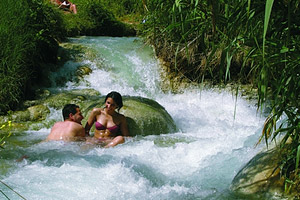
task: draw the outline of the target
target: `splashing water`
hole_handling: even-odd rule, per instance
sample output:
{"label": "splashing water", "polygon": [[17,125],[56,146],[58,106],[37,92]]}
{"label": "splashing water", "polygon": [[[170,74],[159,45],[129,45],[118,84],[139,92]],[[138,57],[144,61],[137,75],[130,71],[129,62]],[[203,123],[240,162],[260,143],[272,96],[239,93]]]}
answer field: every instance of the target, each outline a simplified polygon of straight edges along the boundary
{"label": "splashing water", "polygon": [[[123,95],[141,96],[154,99],[164,107],[172,117],[180,131],[172,134],[154,135],[143,137],[139,136],[129,139],[126,143],[113,148],[107,149],[91,146],[81,143],[48,142],[40,143],[48,134],[50,130],[43,128],[38,131],[29,131],[20,133],[15,136],[16,143],[7,146],[5,150],[1,151],[1,167],[9,170],[2,170],[1,179],[19,193],[27,199],[79,199],[94,200],[103,199],[107,200],[114,199],[126,200],[131,199],[173,199],[238,199],[229,189],[230,183],[241,167],[263,148],[262,146],[254,147],[260,135],[264,119],[258,116],[254,106],[240,98],[236,102],[234,97],[226,92],[216,92],[212,90],[202,90],[195,88],[188,89],[183,93],[179,94],[165,93],[160,90],[161,84],[159,62],[155,59],[153,51],[149,46],[145,46],[139,38],[83,37],[79,38],[71,38],[70,42],[83,45],[96,51],[98,56],[96,60],[85,60],[94,71],[78,83],[69,82],[65,85],[64,89],[92,88],[97,90],[104,95],[113,90],[119,91]],[[21,199],[14,193],[0,184],[0,190],[12,199]],[[60,114],[54,110],[49,118],[61,120]],[[16,164],[15,159],[24,154],[29,156],[21,162]],[[74,68],[68,63],[67,69],[74,70]],[[101,68],[96,62],[101,60]],[[72,64],[78,67],[78,62]],[[233,114],[236,106],[236,115]]]}

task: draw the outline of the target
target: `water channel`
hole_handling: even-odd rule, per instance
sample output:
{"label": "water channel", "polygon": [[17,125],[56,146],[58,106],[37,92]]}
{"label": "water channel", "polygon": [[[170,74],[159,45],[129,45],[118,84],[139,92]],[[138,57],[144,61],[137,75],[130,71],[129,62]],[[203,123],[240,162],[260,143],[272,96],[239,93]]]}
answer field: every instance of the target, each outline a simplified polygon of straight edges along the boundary
{"label": "water channel", "polygon": [[[55,86],[56,90],[62,89],[66,90],[92,88],[104,95],[113,90],[117,91],[124,95],[140,96],[153,99],[163,106],[172,117],[179,130],[175,133],[133,137],[115,148],[105,149],[100,147],[84,148],[83,144],[76,142],[72,143],[54,142],[39,143],[49,134],[50,128],[41,127],[37,130],[32,130],[14,134],[12,142],[7,144],[5,150],[1,151],[1,162],[8,167],[8,171],[2,170],[1,179],[28,200],[48,199],[123,200],[133,199],[137,200],[168,199],[172,200],[195,199],[240,199],[230,191],[231,181],[241,168],[264,147],[260,145],[255,147],[262,130],[264,118],[259,115],[255,106],[240,97],[236,98],[229,92],[197,87],[186,88],[184,92],[176,93],[162,89],[162,72],[159,62],[154,55],[153,49],[146,45],[138,38],[82,37],[78,38],[70,38],[69,43],[80,44],[97,52],[97,58],[92,60],[87,59],[82,61],[94,70],[79,81],[68,81],[64,86]],[[82,63],[67,62],[63,69],[50,75],[53,80],[71,73]],[[11,199],[22,199],[1,184],[0,189]],[[47,120],[52,119],[61,120],[61,110],[51,109],[51,113]],[[14,161],[17,157],[24,154],[30,156],[19,163]]]}

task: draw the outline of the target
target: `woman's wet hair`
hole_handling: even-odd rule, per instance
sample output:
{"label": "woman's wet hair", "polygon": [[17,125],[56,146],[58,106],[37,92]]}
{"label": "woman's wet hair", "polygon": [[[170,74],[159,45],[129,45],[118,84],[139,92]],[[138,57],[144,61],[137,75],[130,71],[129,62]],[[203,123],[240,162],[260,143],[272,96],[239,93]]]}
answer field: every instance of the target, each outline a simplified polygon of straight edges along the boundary
{"label": "woman's wet hair", "polygon": [[117,105],[118,107],[118,111],[123,107],[123,103],[121,94],[115,91],[111,91],[113,92],[108,93],[106,96],[104,103],[105,103],[108,98],[112,98]]}
{"label": "woman's wet hair", "polygon": [[69,118],[69,114],[72,113],[74,116],[77,112],[76,108],[79,108],[79,106],[74,104],[68,104],[66,105],[65,105],[62,111],[62,113],[64,120],[65,120]]}

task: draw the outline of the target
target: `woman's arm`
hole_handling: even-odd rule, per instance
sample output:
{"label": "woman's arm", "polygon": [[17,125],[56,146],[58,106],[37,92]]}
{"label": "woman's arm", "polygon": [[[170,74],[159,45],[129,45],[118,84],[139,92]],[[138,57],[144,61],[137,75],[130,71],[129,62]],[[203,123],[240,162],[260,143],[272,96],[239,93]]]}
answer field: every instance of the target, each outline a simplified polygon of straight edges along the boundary
{"label": "woman's arm", "polygon": [[94,122],[95,122],[96,118],[97,115],[101,114],[101,110],[98,108],[94,108],[91,112],[89,116],[88,120],[85,126],[85,135],[88,136],[89,136],[89,132],[91,128],[92,127]]}
{"label": "woman's arm", "polygon": [[124,116],[122,116],[121,123],[120,122],[120,127],[122,135],[126,137],[130,136],[129,133],[127,122],[126,117]]}

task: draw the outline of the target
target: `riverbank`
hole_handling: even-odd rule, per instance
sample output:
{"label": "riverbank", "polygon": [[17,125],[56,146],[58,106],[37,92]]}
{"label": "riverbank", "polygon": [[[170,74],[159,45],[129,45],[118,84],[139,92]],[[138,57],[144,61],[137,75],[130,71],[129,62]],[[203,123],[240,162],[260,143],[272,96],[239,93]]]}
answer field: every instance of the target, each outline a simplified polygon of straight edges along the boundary
{"label": "riverbank", "polygon": [[285,135],[284,139],[281,143],[281,147],[285,147],[288,137],[292,141],[280,163],[282,174],[285,178],[287,184],[299,182],[298,178],[300,173],[298,161],[299,155],[299,108],[300,91],[299,78],[300,70],[299,66],[300,58],[299,34],[295,30],[299,29],[300,25],[298,2],[280,2],[271,0],[264,3],[244,0],[232,3],[204,1],[192,3],[171,2],[158,4],[153,1],[148,2],[149,14],[145,22],[143,36],[155,48],[157,56],[165,61],[170,73],[176,74],[175,78],[180,81],[186,78],[200,84],[208,81],[216,85],[234,82],[253,85],[258,97],[257,105],[262,109],[267,104],[272,112],[266,120],[263,132],[264,141],[269,142],[276,140],[279,135]]}
{"label": "riverbank", "polygon": [[0,88],[2,88],[0,92],[0,114],[4,114],[11,110],[17,110],[23,101],[34,98],[35,90],[41,87],[45,86],[43,80],[47,78],[49,71],[54,71],[59,61],[58,56],[59,43],[63,41],[69,36],[91,35],[126,36],[132,36],[136,35],[136,31],[132,25],[121,22],[99,2],[80,0],[75,1],[78,10],[77,14],[66,13],[48,1],[24,0],[20,0],[16,4],[12,2],[8,3],[0,2],[0,27],[2,31],[0,33],[0,42],[3,48],[0,49]]}

